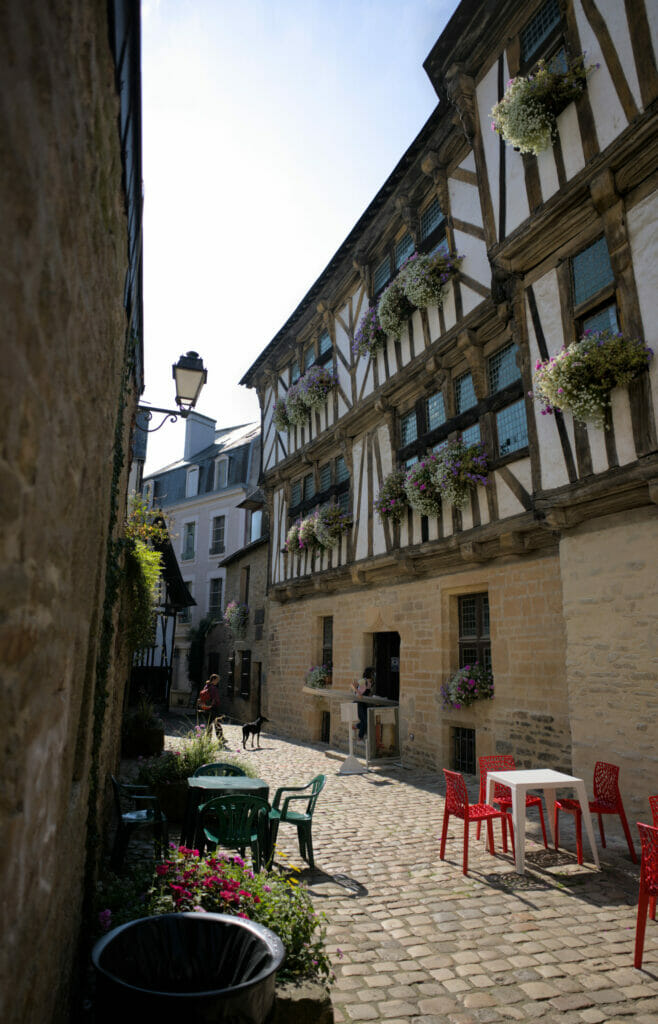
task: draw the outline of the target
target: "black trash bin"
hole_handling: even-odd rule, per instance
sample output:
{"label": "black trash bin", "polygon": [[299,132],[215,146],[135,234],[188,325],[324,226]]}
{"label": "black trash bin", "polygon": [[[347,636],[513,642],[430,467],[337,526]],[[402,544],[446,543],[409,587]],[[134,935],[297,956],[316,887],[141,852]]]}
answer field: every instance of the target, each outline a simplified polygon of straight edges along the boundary
{"label": "black trash bin", "polygon": [[267,928],[254,922],[228,915],[207,913],[180,913],[138,919],[114,929],[96,943],[91,954],[96,974],[95,1024],[117,1024],[125,1013],[127,1021],[135,1014],[143,1013],[160,1024],[264,1024],[274,1005],[276,972],[284,960],[285,950],[279,938]]}

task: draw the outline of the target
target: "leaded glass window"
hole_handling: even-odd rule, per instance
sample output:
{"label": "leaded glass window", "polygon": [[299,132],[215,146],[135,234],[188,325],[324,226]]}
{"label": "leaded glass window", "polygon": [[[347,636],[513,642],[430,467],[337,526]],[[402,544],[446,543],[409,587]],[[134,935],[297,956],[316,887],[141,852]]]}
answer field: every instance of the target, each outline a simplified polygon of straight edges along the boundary
{"label": "leaded glass window", "polygon": [[498,450],[500,455],[504,456],[527,446],[528,442],[527,421],[526,416],[525,401],[523,398],[505,408],[496,414],[496,425],[498,440]]}
{"label": "leaded glass window", "polygon": [[426,407],[427,425],[428,430],[432,430],[444,423],[446,419],[444,399],[442,392],[439,391],[428,398]]}
{"label": "leaded glass window", "polygon": [[390,278],[390,260],[388,254],[377,266],[374,271],[373,283],[375,293],[379,292],[386,284]]}
{"label": "leaded glass window", "polygon": [[305,476],[303,482],[303,492],[304,500],[310,499],[315,493],[314,475],[311,473]]}
{"label": "leaded glass window", "polygon": [[462,442],[467,445],[472,445],[480,442],[481,439],[480,426],[478,422],[462,432],[461,437]]}
{"label": "leaded glass window", "polygon": [[528,23],[521,33],[521,51],[523,60],[527,61],[537,52],[541,45],[545,41],[560,22],[560,13],[558,0],[547,0]]}
{"label": "leaded glass window", "polygon": [[412,411],[400,417],[400,426],[401,446],[403,447],[416,440],[418,436],[416,410]]}
{"label": "leaded glass window", "polygon": [[576,306],[587,300],[607,286],[614,283],[614,276],[605,238],[601,238],[573,258],[572,263],[574,294],[574,302]]}
{"label": "leaded glass window", "polygon": [[291,506],[293,507],[297,505],[301,502],[302,498],[302,488],[301,481],[297,480],[292,484],[291,491]]}
{"label": "leaded glass window", "polygon": [[304,359],[304,364],[306,370],[314,363],[315,359],[315,354],[313,346],[312,346],[305,350]]}
{"label": "leaded glass window", "polygon": [[322,355],[331,350],[332,346],[331,338],[328,331],[323,331],[319,339],[319,354]]}
{"label": "leaded glass window", "polygon": [[458,414],[472,407],[477,404],[477,398],[474,389],[471,373],[466,373],[455,380],[455,394],[456,410]]}
{"label": "leaded glass window", "polygon": [[398,242],[395,247],[395,266],[396,270],[399,270],[402,264],[413,252],[415,247],[411,234],[408,231]]}
{"label": "leaded glass window", "polygon": [[584,319],[582,324],[583,332],[592,332],[608,330],[615,332],[619,331],[619,325],[617,313],[617,306],[613,303],[589,317]]}
{"label": "leaded glass window", "polygon": [[463,667],[477,661],[490,670],[491,665],[490,627],[488,593],[473,594],[459,597],[459,665]]}
{"label": "leaded glass window", "polygon": [[320,490],[323,491],[331,486],[331,463],[327,463],[320,467],[319,475],[320,477]]}
{"label": "leaded glass window", "polygon": [[345,460],[343,456],[338,456],[335,463],[336,485],[349,479],[349,472]]}
{"label": "leaded glass window", "polygon": [[435,197],[430,204],[422,212],[420,218],[420,232],[421,240],[425,240],[439,225],[443,220],[443,215],[438,201]]}
{"label": "leaded glass window", "polygon": [[291,373],[291,382],[293,383],[298,380],[301,374],[300,373],[299,362],[295,361],[292,366]]}
{"label": "leaded glass window", "polygon": [[521,377],[521,373],[516,362],[517,346],[512,343],[492,355],[488,361],[489,379],[489,387],[492,394],[501,390]]}

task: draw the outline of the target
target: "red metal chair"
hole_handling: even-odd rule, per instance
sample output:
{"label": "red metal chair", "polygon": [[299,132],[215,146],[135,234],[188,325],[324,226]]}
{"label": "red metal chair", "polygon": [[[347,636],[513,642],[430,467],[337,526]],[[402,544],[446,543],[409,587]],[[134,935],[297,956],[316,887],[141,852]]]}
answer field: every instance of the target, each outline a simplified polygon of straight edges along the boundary
{"label": "red metal chair", "polygon": [[[594,791],[594,800],[589,802],[589,811],[597,814],[602,845],[605,849],[606,845],[602,814],[618,814],[621,820],[632,861],[638,863],[621,797],[618,780],[620,770],[618,766],[599,761],[595,764],[593,785]],[[578,864],[583,864],[581,808],[578,800],[570,798],[562,798],[555,801],[554,814],[555,848],[558,849],[559,831],[559,811],[565,811],[575,815],[577,851]]]}
{"label": "red metal chair", "polygon": [[656,902],[658,895],[658,827],[637,822],[637,826],[640,834],[642,852],[635,946],[634,966],[639,969],[642,965],[647,914],[648,909],[650,919],[655,920]]}
{"label": "red metal chair", "polygon": [[[490,755],[479,757],[480,779],[480,787],[479,800],[483,803],[486,799],[487,777],[488,771],[516,770],[515,760],[512,755]],[[512,805],[510,788],[501,783],[496,782],[494,788],[493,803],[498,805],[504,812],[510,812]],[[539,811],[545,849],[548,848],[547,837],[541,796],[526,794],[526,808],[537,807]],[[506,853],[506,830],[503,828],[503,849]],[[480,837],[480,823],[478,823],[476,837]]]}
{"label": "red metal chair", "polygon": [[451,815],[464,820],[463,875],[467,875],[468,863],[468,852],[470,823],[474,821],[479,822],[486,821],[490,853],[494,854],[493,826],[492,822],[494,818],[501,818],[504,834],[509,823],[513,853],[514,851],[514,837],[510,818],[506,813],[487,804],[481,803],[469,805],[468,795],[465,783],[461,774],[456,772],[443,769],[446,782],[446,794],[440,851],[440,859],[445,860],[445,850],[449,819]]}
{"label": "red metal chair", "polygon": [[649,801],[652,814],[653,824],[654,826],[658,826],[658,794],[656,795],[649,796]]}

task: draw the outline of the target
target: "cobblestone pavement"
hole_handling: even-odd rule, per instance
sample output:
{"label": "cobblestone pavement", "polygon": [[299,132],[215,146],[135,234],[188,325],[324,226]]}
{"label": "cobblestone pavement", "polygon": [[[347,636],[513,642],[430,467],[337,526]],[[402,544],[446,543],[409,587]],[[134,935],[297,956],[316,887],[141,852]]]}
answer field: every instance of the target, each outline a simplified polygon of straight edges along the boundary
{"label": "cobblestone pavement", "polygon": [[[393,767],[358,776],[338,776],[339,761],[328,757],[324,746],[290,742],[265,733],[261,750],[249,751],[249,759],[270,786],[270,799],[279,784],[303,784],[319,772],[326,774],[327,783],[317,805],[313,825],[316,870],[312,872],[299,858],[295,830],[282,825],[277,847],[301,868],[317,909],[328,917],[328,945],[337,976],[332,992],[336,1022],[385,1021],[389,1024],[464,1024],[505,1021],[559,1021],[563,1024],[657,1023],[658,1019],[658,924],[648,921],[642,972],[632,968],[639,870],[629,859],[627,848],[614,839],[600,852],[602,871],[576,864],[573,830],[561,820],[561,840],[569,852],[545,851],[533,811],[528,815],[526,875],[515,874],[511,854],[501,856],[499,823],[494,823],[497,857],[490,856],[472,827],[468,878],[461,873],[462,822],[451,823],[444,862],[439,861],[439,841],[443,811],[443,784],[436,774]],[[240,726],[224,728],[232,751],[241,747]],[[473,797],[476,793],[476,779],[468,779]]]}

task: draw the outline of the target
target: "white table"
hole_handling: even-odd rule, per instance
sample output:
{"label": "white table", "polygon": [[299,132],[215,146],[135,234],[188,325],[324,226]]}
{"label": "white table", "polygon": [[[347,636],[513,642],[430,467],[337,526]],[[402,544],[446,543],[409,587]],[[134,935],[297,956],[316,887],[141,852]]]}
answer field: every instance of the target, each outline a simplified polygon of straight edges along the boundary
{"label": "white table", "polygon": [[543,789],[552,841],[554,845],[554,800],[557,789],[566,788],[573,789],[580,803],[583,821],[592,852],[594,862],[598,869],[599,863],[587,794],[584,781],[566,774],[549,769],[538,770],[511,770],[487,772],[486,802],[491,805],[496,781],[511,789],[512,807],[512,817],[515,841],[515,870],[520,874],[524,873],[525,853],[525,837],[526,795],[528,790]]}

